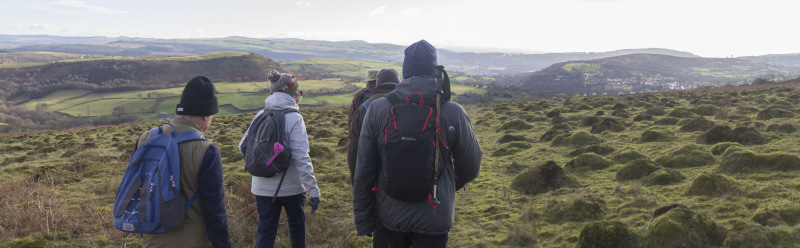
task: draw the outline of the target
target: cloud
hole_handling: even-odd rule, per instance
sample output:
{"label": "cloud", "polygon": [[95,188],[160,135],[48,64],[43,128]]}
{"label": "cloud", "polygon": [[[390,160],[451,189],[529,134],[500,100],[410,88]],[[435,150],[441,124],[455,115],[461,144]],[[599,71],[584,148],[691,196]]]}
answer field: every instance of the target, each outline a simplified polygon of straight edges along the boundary
{"label": "cloud", "polygon": [[406,16],[415,16],[421,13],[421,9],[418,7],[411,7],[413,8],[408,8],[401,10],[401,15]]}
{"label": "cloud", "polygon": [[386,6],[381,6],[373,10],[369,13],[369,16],[379,16],[384,14],[387,8]]}
{"label": "cloud", "polygon": [[32,24],[24,25],[20,24],[12,26],[12,28],[17,30],[24,31],[34,31],[47,30],[51,27],[47,24],[37,24],[36,23]]}
{"label": "cloud", "polygon": [[126,13],[126,12],[109,8],[91,5],[83,1],[75,0],[58,0],[60,1],[52,2],[35,4],[31,5],[34,10],[43,12],[47,13],[62,14],[122,14]]}
{"label": "cloud", "polygon": [[309,2],[298,2],[294,5],[299,6],[311,6],[313,5]]}

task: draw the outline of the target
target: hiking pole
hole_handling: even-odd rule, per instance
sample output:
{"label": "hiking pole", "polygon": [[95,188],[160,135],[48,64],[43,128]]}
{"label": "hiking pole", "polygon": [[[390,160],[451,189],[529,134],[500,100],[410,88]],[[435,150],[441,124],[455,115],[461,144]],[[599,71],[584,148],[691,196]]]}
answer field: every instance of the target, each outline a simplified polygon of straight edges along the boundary
{"label": "hiking pole", "polygon": [[433,214],[436,215],[436,206],[441,203],[438,200],[438,192],[439,170],[439,159],[440,151],[439,146],[440,138],[439,140],[440,123],[440,119],[441,101],[443,92],[442,89],[442,85],[441,70],[443,70],[443,66],[440,65],[436,66],[437,70],[437,86],[436,90],[437,95],[436,100],[436,129],[434,133],[435,137],[435,142],[434,175],[433,195],[432,202],[430,203],[433,207]]}

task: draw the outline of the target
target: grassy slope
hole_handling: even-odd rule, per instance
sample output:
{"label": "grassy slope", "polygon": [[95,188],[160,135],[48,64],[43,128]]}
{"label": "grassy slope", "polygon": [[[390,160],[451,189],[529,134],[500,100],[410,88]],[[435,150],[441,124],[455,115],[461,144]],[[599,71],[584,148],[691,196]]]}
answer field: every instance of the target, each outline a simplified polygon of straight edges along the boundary
{"label": "grassy slope", "polygon": [[[123,107],[127,113],[135,113],[141,115],[145,121],[158,119],[157,112],[173,113],[175,104],[179,101],[182,87],[168,89],[101,93],[92,93],[86,90],[63,90],[52,93],[42,98],[31,100],[24,105],[29,109],[35,109],[37,105],[44,103],[48,105],[49,110],[73,116],[86,116],[88,106],[91,110],[92,115],[110,115],[113,109],[119,106]],[[269,82],[219,82],[214,84],[217,90],[219,103],[222,105],[231,104],[230,111],[222,111],[221,115],[242,113],[263,107],[263,101],[266,95],[257,91],[269,87]],[[347,87],[345,82],[338,80],[300,80],[301,87],[308,92],[304,99],[303,105],[318,105],[324,100],[330,105],[348,105],[352,99],[353,93],[323,94],[325,90],[335,90]],[[457,94],[470,93],[484,94],[488,89],[462,85],[452,85],[451,90]],[[161,103],[156,99],[147,98],[149,93],[173,94]]]}
{"label": "grassy slope", "polygon": [[[655,207],[676,203],[687,205],[695,211],[709,216],[730,231],[736,222],[753,223],[750,217],[758,211],[768,208],[800,211],[795,202],[800,198],[798,172],[775,172],[731,175],[741,190],[740,194],[717,196],[687,196],[683,193],[699,175],[713,173],[722,158],[715,155],[716,164],[700,167],[678,169],[687,179],[677,184],[662,186],[648,186],[639,181],[615,182],[613,178],[622,165],[616,164],[601,170],[566,170],[581,186],[538,195],[525,195],[508,188],[518,171],[510,169],[513,161],[527,168],[553,159],[562,168],[571,159],[567,154],[575,148],[539,141],[539,137],[552,126],[545,114],[557,108],[567,109],[574,103],[598,104],[593,109],[563,113],[573,131],[589,131],[592,127],[580,127],[581,119],[603,110],[609,118],[615,103],[640,106],[627,109],[630,118],[621,118],[626,130],[620,132],[605,132],[594,135],[616,150],[634,149],[654,160],[672,148],[692,143],[701,132],[680,132],[678,126],[659,126],[650,121],[633,122],[632,118],[649,104],[657,107],[660,99],[673,99],[677,105],[666,110],[695,107],[691,101],[729,96],[727,101],[717,102],[727,114],[708,118],[718,123],[734,126],[755,118],[755,113],[747,108],[765,109],[771,101],[788,100],[799,94],[796,89],[782,90],[756,90],[739,97],[730,97],[727,91],[666,92],[662,93],[580,98],[559,98],[465,106],[473,121],[478,138],[484,152],[480,177],[457,193],[456,226],[451,230],[449,247],[495,247],[499,246],[570,247],[576,243],[582,227],[593,220],[616,220],[626,224],[632,231],[646,239],[646,230]],[[137,244],[139,238],[116,231],[110,224],[110,211],[116,187],[136,136],[151,127],[153,122],[131,125],[12,136],[1,138],[0,193],[5,201],[0,210],[0,244],[41,240],[57,245],[121,246]],[[302,109],[309,133],[312,157],[323,196],[320,213],[308,216],[309,247],[369,247],[369,239],[354,236],[349,182],[345,154],[346,146],[338,146],[339,141],[347,137],[344,108]],[[254,240],[255,208],[249,189],[249,176],[241,171],[243,165],[235,146],[253,114],[218,116],[207,136],[219,146],[224,157],[227,200],[233,241],[237,247],[251,246]],[[602,199],[602,213],[598,218],[576,221],[547,219],[553,210],[551,204],[575,199]],[[769,139],[769,144],[744,146],[746,150],[762,153],[779,152],[799,154],[798,132],[787,134],[766,131],[760,132]],[[531,139],[530,148],[521,149],[511,156],[495,153],[508,146],[497,142],[506,133]],[[652,128],[672,132],[676,138],[667,142],[637,143],[641,133]],[[774,237],[782,237],[790,242],[800,234],[799,227],[794,223],[765,228]],[[531,127],[520,130],[499,130],[502,124],[521,119]],[[756,121],[762,124],[797,124],[793,118]],[[280,227],[280,245],[288,245],[285,224]],[[541,102],[550,106],[537,110]],[[701,145],[709,150],[713,145]],[[732,98],[742,102],[730,103]],[[745,119],[731,118],[738,115]]]}
{"label": "grassy slope", "polygon": [[309,58],[285,63],[281,64],[294,71],[301,73],[305,71],[321,72],[344,76],[348,76],[363,77],[370,70],[377,70],[387,68],[395,68],[398,72],[402,71],[401,65],[395,63],[379,61],[368,60],[333,58]]}

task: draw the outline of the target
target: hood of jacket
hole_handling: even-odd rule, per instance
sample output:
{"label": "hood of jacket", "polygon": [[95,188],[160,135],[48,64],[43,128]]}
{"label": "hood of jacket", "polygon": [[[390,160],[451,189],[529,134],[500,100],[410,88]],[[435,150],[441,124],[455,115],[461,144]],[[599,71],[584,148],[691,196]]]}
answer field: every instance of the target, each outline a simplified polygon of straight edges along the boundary
{"label": "hood of jacket", "polygon": [[265,108],[273,110],[281,110],[290,109],[299,110],[299,107],[295,101],[293,97],[288,94],[281,92],[274,92],[265,99]]}

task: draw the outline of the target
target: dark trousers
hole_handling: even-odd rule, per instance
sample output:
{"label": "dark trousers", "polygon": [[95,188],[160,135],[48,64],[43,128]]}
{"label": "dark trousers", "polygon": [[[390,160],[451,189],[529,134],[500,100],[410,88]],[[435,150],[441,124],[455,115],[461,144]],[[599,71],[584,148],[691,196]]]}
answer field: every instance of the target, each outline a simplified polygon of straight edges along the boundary
{"label": "dark trousers", "polygon": [[305,194],[300,194],[292,196],[277,197],[275,202],[272,202],[273,197],[260,196],[256,195],[256,200],[258,212],[258,222],[257,231],[256,248],[269,248],[274,247],[281,212],[281,208],[285,209],[288,220],[288,224],[290,235],[290,240],[292,248],[301,248],[306,246],[305,217],[304,209],[305,201]]}
{"label": "dark trousers", "polygon": [[[416,248],[443,248],[447,246],[448,234],[438,235],[430,235],[408,232],[399,232],[390,230],[383,227],[378,227],[383,234],[383,239],[386,243],[387,246],[382,247],[401,248],[407,248],[411,247]],[[375,239],[378,239],[378,233],[376,230],[375,235],[376,235]],[[374,245],[376,244],[374,239]]]}

